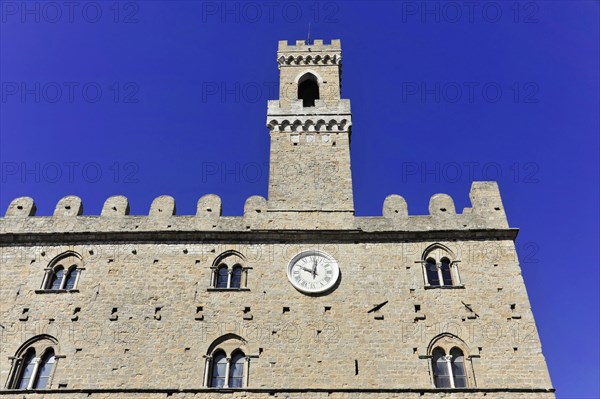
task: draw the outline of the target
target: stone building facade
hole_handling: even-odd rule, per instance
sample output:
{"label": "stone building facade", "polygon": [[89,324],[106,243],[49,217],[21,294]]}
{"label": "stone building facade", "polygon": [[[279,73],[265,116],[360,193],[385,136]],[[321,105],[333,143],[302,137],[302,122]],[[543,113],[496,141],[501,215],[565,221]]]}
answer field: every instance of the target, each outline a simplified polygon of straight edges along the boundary
{"label": "stone building facade", "polygon": [[108,398],[112,399],[197,398],[418,398],[555,398],[522,276],[514,242],[518,230],[509,227],[496,182],[473,182],[470,194],[472,206],[457,214],[452,198],[441,193],[431,197],[428,215],[409,217],[405,200],[397,194],[385,198],[381,217],[355,217],[350,166],[351,102],[341,98],[341,48],[339,39],[326,44],[317,39],[312,44],[280,42],[277,57],[281,76],[279,100],[268,102],[267,124],[272,142],[268,200],[254,195],[246,201],[243,217],[222,217],[220,197],[208,194],[199,199],[196,216],[177,216],[172,196],[156,197],[147,216],[130,216],[128,199],[119,195],[106,200],[100,216],[84,216],[81,200],[71,195],[59,201],[52,217],[37,217],[32,198],[15,198],[0,221],[1,276],[0,283],[0,397],[8,399],[37,398]]}

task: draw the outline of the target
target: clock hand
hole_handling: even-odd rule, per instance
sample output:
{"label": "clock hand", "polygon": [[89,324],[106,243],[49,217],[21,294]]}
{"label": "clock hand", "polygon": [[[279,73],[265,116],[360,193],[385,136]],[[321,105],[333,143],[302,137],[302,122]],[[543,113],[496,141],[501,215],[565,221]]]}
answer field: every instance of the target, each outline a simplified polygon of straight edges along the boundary
{"label": "clock hand", "polygon": [[315,278],[316,274],[317,263],[317,259],[315,256],[313,259],[313,266],[312,271],[313,279]]}

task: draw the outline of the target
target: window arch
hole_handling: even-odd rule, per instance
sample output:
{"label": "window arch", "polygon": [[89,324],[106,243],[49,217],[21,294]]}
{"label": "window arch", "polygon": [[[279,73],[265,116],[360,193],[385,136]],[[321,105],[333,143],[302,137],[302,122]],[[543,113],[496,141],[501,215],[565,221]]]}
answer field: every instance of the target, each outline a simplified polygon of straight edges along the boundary
{"label": "window arch", "polygon": [[425,282],[425,286],[430,288],[453,287],[462,287],[458,269],[458,262],[460,262],[449,248],[441,244],[437,243],[430,246],[424,251],[421,262],[423,266],[423,274]]}
{"label": "window arch", "polygon": [[52,336],[42,335],[31,339],[21,346],[12,359],[11,371],[6,386],[9,389],[29,390],[32,389],[50,389],[52,377],[56,368],[56,364],[60,356],[56,355],[58,343]]}
{"label": "window arch", "polygon": [[212,289],[225,289],[238,290],[247,289],[248,272],[251,268],[247,266],[245,257],[239,252],[231,250],[223,253],[216,258],[211,267],[211,285]]}
{"label": "window arch", "polygon": [[464,342],[451,334],[443,334],[432,341],[430,348],[431,368],[433,379],[433,383],[436,388],[469,388],[469,381],[474,381],[473,373],[473,369],[470,370],[471,376],[469,376],[465,362],[465,355],[467,348]]}
{"label": "window arch", "polygon": [[216,340],[210,347],[208,353],[205,357],[206,362],[205,369],[204,386],[211,388],[244,388],[248,386],[248,374],[250,357],[246,355],[247,351],[246,345],[246,341],[234,334],[229,334]]}
{"label": "window arch", "polygon": [[320,99],[319,92],[319,86],[317,77],[313,73],[307,72],[299,79],[298,84],[298,99],[301,99],[303,102],[303,107],[315,107],[315,100]]}
{"label": "window arch", "polygon": [[68,251],[54,258],[48,265],[42,284],[42,290],[51,291],[68,291],[76,289],[80,274],[80,272],[85,269],[82,267],[81,256],[75,252],[71,251]]}

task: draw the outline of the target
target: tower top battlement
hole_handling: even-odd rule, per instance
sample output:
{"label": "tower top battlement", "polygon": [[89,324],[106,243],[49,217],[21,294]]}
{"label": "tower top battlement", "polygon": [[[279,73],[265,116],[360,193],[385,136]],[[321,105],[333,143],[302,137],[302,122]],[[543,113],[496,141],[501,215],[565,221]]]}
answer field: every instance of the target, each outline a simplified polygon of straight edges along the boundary
{"label": "tower top battlement", "polygon": [[333,39],[330,44],[326,44],[322,39],[315,39],[312,43],[308,43],[304,40],[296,40],[295,44],[290,45],[287,40],[282,40],[278,42],[278,52],[304,52],[308,51],[311,52],[328,51],[326,52],[334,51],[341,52],[341,39]]}

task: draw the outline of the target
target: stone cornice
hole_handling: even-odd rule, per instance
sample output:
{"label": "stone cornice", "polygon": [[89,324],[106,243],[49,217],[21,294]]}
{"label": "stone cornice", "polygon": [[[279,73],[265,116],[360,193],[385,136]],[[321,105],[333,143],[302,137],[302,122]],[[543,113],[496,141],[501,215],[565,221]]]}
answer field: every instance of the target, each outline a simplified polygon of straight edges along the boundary
{"label": "stone cornice", "polygon": [[4,244],[75,243],[155,242],[170,243],[190,242],[195,243],[218,242],[269,243],[297,243],[316,242],[347,243],[364,242],[391,243],[442,240],[514,240],[518,233],[518,229],[483,229],[479,230],[395,231],[386,231],[370,232],[358,230],[282,230],[272,231],[266,230],[244,231],[168,231],[112,232],[33,233],[12,233],[0,234],[0,244]]}
{"label": "stone cornice", "polygon": [[127,388],[69,389],[47,390],[0,390],[0,395],[7,395],[28,394],[26,395],[41,394],[48,395],[53,394],[62,395],[70,393],[85,393],[89,394],[96,393],[159,393],[163,394],[186,393],[221,393],[244,392],[267,393],[317,393],[321,392],[326,393],[428,393],[436,394],[445,393],[464,393],[468,394],[475,393],[522,393],[526,394],[543,393],[555,393],[555,388],[520,388],[515,388],[400,388],[291,388],[244,388],[236,389],[228,388],[224,389],[208,388]]}

